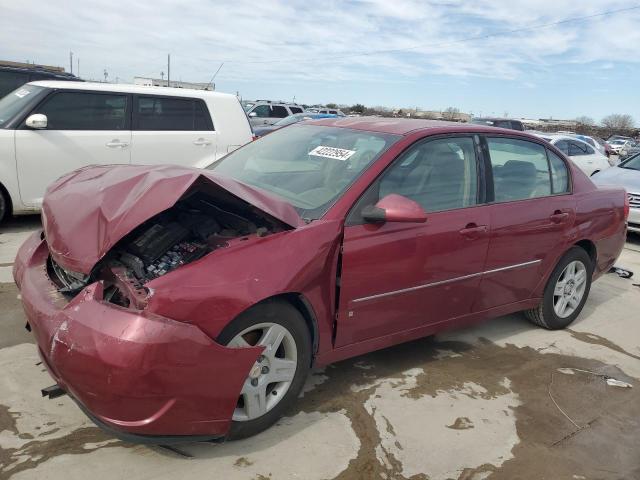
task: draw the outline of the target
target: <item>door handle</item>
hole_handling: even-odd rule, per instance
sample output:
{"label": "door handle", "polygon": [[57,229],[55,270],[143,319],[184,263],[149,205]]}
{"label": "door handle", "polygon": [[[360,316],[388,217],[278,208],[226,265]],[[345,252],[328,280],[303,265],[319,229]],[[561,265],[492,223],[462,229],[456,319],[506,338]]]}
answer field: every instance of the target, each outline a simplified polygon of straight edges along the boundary
{"label": "door handle", "polygon": [[469,239],[475,239],[487,233],[488,229],[487,225],[478,225],[474,223],[469,223],[462,229],[459,232],[461,235]]}
{"label": "door handle", "polygon": [[558,224],[563,223],[569,218],[569,213],[557,210],[550,216],[550,220],[554,223]]}
{"label": "door handle", "polygon": [[193,144],[197,146],[207,146],[211,144],[211,142],[203,138],[198,138],[197,140],[193,141]]}
{"label": "door handle", "polygon": [[112,141],[106,143],[107,148],[124,148],[128,146],[130,144],[127,142],[122,142],[117,139],[113,139]]}

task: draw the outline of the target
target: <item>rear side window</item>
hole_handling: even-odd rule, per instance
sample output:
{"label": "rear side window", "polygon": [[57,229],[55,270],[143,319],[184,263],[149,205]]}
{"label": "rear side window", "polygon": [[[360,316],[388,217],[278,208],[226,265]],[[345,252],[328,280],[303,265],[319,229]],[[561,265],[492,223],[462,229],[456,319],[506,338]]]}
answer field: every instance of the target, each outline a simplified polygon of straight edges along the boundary
{"label": "rear side window", "polygon": [[204,103],[196,99],[160,97],[138,97],[134,114],[134,129],[146,131],[200,131],[213,130],[208,111]]}
{"label": "rear side window", "polygon": [[551,169],[552,187],[553,193],[556,194],[566,193],[569,191],[568,172],[566,165],[563,160],[551,151],[547,150],[547,153]]}
{"label": "rear side window", "polygon": [[518,121],[511,121],[512,129],[515,130],[520,131],[524,131],[524,128],[522,123]]}
{"label": "rear side window", "polygon": [[588,150],[588,149],[591,148],[586,145],[580,144],[576,142],[568,142],[569,144],[568,156],[580,156],[589,155]]}
{"label": "rear side window", "polygon": [[272,112],[271,117],[282,118],[286,117],[290,114],[289,113],[286,108],[287,107],[275,105],[277,106],[272,106]]}
{"label": "rear side window", "polygon": [[289,107],[291,111],[292,114],[302,113],[303,111],[303,109],[298,107]]}
{"label": "rear side window", "polygon": [[544,146],[532,142],[507,138],[487,138],[491,162],[493,172],[495,201],[499,202],[514,201],[551,195],[552,190],[549,166]]}
{"label": "rear side window", "polygon": [[68,92],[60,91],[47,98],[43,104],[33,112],[47,115],[48,125],[47,129],[52,130],[122,130],[127,128],[126,114],[127,96],[123,95],[86,92]]}

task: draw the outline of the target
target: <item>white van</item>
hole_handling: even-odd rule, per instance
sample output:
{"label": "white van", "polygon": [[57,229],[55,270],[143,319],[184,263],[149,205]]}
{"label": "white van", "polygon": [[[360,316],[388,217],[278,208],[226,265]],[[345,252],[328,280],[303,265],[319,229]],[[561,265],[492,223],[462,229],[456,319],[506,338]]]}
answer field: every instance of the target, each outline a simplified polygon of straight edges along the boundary
{"label": "white van", "polygon": [[203,168],[252,139],[252,131],[246,115],[239,101],[234,95],[208,91],[170,88],[57,81],[40,81],[26,84],[0,99],[0,221],[5,215],[39,212],[46,187],[63,174],[89,164],[175,164]]}

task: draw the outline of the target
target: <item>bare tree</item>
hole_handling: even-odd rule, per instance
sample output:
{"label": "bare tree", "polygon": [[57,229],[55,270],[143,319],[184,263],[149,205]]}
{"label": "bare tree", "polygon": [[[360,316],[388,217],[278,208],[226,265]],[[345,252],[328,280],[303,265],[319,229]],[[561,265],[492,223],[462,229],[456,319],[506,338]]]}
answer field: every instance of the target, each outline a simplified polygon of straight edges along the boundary
{"label": "bare tree", "polygon": [[446,120],[452,121],[453,120],[457,120],[458,117],[460,112],[458,108],[452,107],[448,107],[447,109],[443,111],[443,118]]}
{"label": "bare tree", "polygon": [[632,116],[628,114],[612,114],[607,116],[602,119],[602,125],[607,128],[613,130],[629,130],[633,128],[635,123]]}
{"label": "bare tree", "polygon": [[580,116],[575,119],[577,123],[581,125],[592,126],[596,123],[594,119],[588,116]]}

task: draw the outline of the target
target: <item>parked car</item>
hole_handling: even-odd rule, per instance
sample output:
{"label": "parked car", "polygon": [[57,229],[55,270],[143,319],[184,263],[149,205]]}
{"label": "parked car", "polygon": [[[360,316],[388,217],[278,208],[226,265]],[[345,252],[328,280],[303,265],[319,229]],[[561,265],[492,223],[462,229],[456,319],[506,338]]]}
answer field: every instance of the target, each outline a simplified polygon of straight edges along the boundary
{"label": "parked car", "polygon": [[0,219],[9,214],[21,214],[39,211],[46,186],[63,174],[89,164],[156,164],[175,163],[187,166],[205,166],[253,139],[251,128],[237,98],[233,95],[207,91],[153,87],[76,82],[43,81],[26,84],[0,100],[0,189],[1,204]]}
{"label": "parked car", "polygon": [[624,188],[598,188],[553,145],[527,134],[471,125],[408,119],[321,119],[284,128],[238,149],[206,170],[174,166],[98,166],[81,169],[57,180],[48,188],[43,207],[43,231],[35,232],[19,250],[13,274],[40,354],[56,384],[42,392],[53,397],[67,392],[96,423],[119,437],[147,442],[236,439],[256,434],[273,424],[295,402],[311,368],[488,318],[523,311],[534,324],[547,329],[564,329],[581,313],[593,281],[609,270],[624,247],[628,204]]}
{"label": "parked car", "polygon": [[341,117],[345,117],[346,115],[339,109],[333,109],[323,108],[318,110],[319,115],[320,114],[335,115]]}
{"label": "parked car", "polygon": [[632,139],[628,139],[618,138],[613,140],[609,140],[608,142],[615,154],[619,155],[623,149],[635,143]]}
{"label": "parked car", "polygon": [[567,156],[585,173],[590,176],[597,172],[610,168],[611,164],[608,158],[585,142],[572,136],[556,135],[550,135],[544,134],[539,136],[553,145],[561,151]]}
{"label": "parked car", "polygon": [[259,137],[263,136],[285,126],[300,122],[301,121],[312,120],[324,118],[335,118],[337,115],[330,114],[308,113],[297,113],[284,118],[271,125],[253,128],[254,136]]}
{"label": "parked car", "polygon": [[495,118],[475,117],[469,122],[473,124],[489,126],[508,129],[519,131],[524,131],[525,129],[523,123],[519,120],[503,118]]}
{"label": "parked car", "polygon": [[82,81],[81,79],[72,74],[61,71],[52,71],[39,66],[21,67],[4,65],[0,64],[0,98],[1,98],[24,84],[35,81],[44,80],[75,81]]}
{"label": "parked car", "polygon": [[279,102],[274,102],[266,100],[257,100],[255,101],[247,101],[243,102],[243,106],[246,112],[250,122],[253,127],[271,125],[280,120],[293,114],[302,113],[304,110],[302,106],[293,103]]}
{"label": "parked car", "polygon": [[599,173],[595,175],[592,180],[597,185],[613,185],[625,188],[628,195],[630,206],[630,212],[628,218],[628,230],[635,232],[640,233],[640,152],[615,167]]}
{"label": "parked car", "polygon": [[598,140],[593,137],[579,134],[575,134],[574,136],[579,139],[593,147],[603,155],[607,156],[606,149],[603,142],[602,145]]}
{"label": "parked car", "polygon": [[631,140],[626,143],[619,151],[619,155],[621,160],[623,160],[636,154],[640,152],[640,142],[634,141],[636,140]]}

